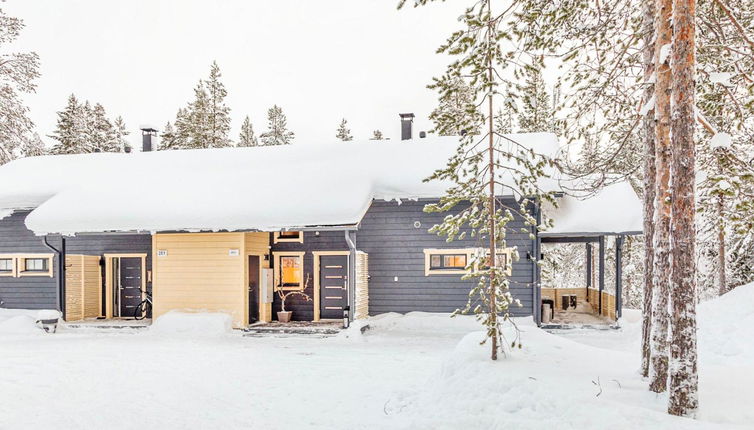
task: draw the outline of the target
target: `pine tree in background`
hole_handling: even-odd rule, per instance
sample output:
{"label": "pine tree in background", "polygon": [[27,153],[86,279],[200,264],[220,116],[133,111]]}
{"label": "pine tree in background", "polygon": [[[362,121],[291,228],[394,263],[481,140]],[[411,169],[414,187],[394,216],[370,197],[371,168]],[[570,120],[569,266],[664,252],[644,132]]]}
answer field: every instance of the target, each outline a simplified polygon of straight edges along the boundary
{"label": "pine tree in background", "polygon": [[107,118],[105,110],[101,104],[97,103],[94,107],[89,109],[87,113],[88,143],[96,150],[103,152],[123,152],[123,147],[117,136],[117,132],[114,127],[113,123]]}
{"label": "pine tree in background", "polygon": [[379,130],[375,130],[374,129],[372,138],[369,140],[374,140],[378,141],[385,140],[383,136],[383,133]]}
{"label": "pine tree in background", "polygon": [[[446,213],[454,208],[454,213],[446,215],[442,223],[432,227],[429,231],[446,237],[448,242],[470,236],[480,241],[480,250],[468,263],[469,274],[464,277],[479,281],[470,293],[466,307],[453,313],[474,313],[485,326],[487,338],[491,344],[491,359],[496,360],[500,350],[511,343],[502,337],[502,321],[509,321],[509,307],[517,305],[509,291],[510,281],[507,271],[508,262],[499,255],[506,247],[506,233],[513,228],[507,225],[518,215],[527,226],[532,238],[539,225],[551,225],[547,220],[541,222],[530,215],[531,206],[546,202],[555,204],[554,197],[538,188],[539,179],[547,175],[545,169],[554,166],[553,162],[520,142],[495,133],[495,101],[511,99],[519,94],[509,91],[512,85],[501,77],[528,60],[527,51],[500,41],[517,36],[509,30],[517,9],[506,6],[493,14],[491,0],[480,0],[471,4],[460,18],[463,28],[450,36],[437,53],[453,55],[454,60],[448,67],[444,76],[430,85],[440,93],[441,104],[432,116],[439,134],[457,134],[466,131],[457,150],[444,168],[439,168],[428,180],[446,180],[453,183],[438,204],[427,204],[424,211]],[[465,96],[457,103],[459,92],[458,78],[462,76],[473,76]],[[414,6],[425,5],[433,0],[415,0]],[[515,203],[498,197],[504,194],[514,196]],[[505,184],[498,182],[501,176],[512,177]],[[476,111],[476,105],[485,106],[485,114]],[[519,345],[518,335],[511,344]]]}
{"label": "pine tree in background", "polygon": [[[39,57],[35,52],[21,53],[4,53],[0,54],[0,111],[0,166],[16,158],[26,145],[35,145],[34,124],[29,117],[29,111],[22,99],[23,94],[33,93],[37,87],[35,81],[39,76]],[[0,46],[11,44],[19,35],[24,26],[23,21],[17,18],[9,17],[0,10]]]}
{"label": "pine tree in background", "polygon": [[283,145],[290,144],[296,135],[287,129],[287,119],[281,108],[275,105],[268,110],[268,130],[260,136],[261,138],[262,145],[266,146],[277,145]]}
{"label": "pine tree in background", "polygon": [[242,147],[252,147],[259,146],[259,142],[254,132],[252,124],[248,115],[244,119],[241,129],[237,146]]}
{"label": "pine tree in background", "polygon": [[122,152],[124,148],[118,134],[119,132],[108,118],[105,109],[101,104],[97,103],[92,107],[89,101],[80,102],[73,94],[68,99],[66,107],[61,111],[57,112],[58,117],[56,128],[50,137],[58,142],[50,151],[54,154],[75,154],[97,152]]}
{"label": "pine tree in background", "polygon": [[122,117],[118,116],[113,123],[114,135],[115,142],[120,151],[126,151],[126,148],[131,148],[128,142],[125,137],[130,134]]}
{"label": "pine tree in background", "polygon": [[190,103],[186,109],[186,121],[180,121],[176,120],[176,127],[187,127],[183,130],[178,129],[178,134],[187,136],[185,143],[187,148],[196,149],[210,148],[212,143],[212,134],[210,122],[210,104],[209,95],[206,89],[203,81],[200,81],[194,89],[194,100]]}
{"label": "pine tree in background", "polygon": [[160,144],[157,150],[164,150],[177,149],[177,143],[175,131],[171,123],[168,121],[164,127],[162,132],[160,136]]}
{"label": "pine tree in background", "polygon": [[541,67],[531,67],[524,70],[525,79],[525,83],[520,90],[522,94],[522,107],[519,112],[518,119],[519,132],[527,133],[544,132],[555,132],[554,117],[551,104],[552,100],[542,76]]}
{"label": "pine tree in background", "polygon": [[470,84],[460,77],[447,75],[440,78],[433,78],[433,83],[428,88],[437,90],[439,94],[439,105],[429,114],[429,119],[435,124],[432,131],[442,136],[453,136],[460,135],[464,132],[475,135],[479,134],[479,125],[483,120],[483,116],[480,112],[475,102],[476,94]]}
{"label": "pine tree in background", "polygon": [[54,145],[51,152],[55,154],[63,154],[84,152],[83,149],[84,144],[82,141],[85,131],[84,126],[84,120],[83,105],[81,105],[75,95],[71,94],[68,99],[66,107],[61,111],[57,112],[58,117],[55,131],[49,137],[59,142]]}
{"label": "pine tree in background", "polygon": [[38,134],[34,133],[32,138],[25,143],[24,144],[21,149],[21,155],[24,157],[33,157],[45,155],[49,152]]}
{"label": "pine tree in background", "polygon": [[352,132],[347,127],[347,119],[343,118],[338,127],[336,131],[336,137],[342,141],[352,141],[353,137],[350,133]]}
{"label": "pine tree in background", "polygon": [[503,108],[499,109],[495,117],[495,132],[499,134],[508,134],[515,133],[517,110],[513,102],[509,100],[504,104]]}
{"label": "pine tree in background", "polygon": [[174,127],[174,137],[169,148],[172,149],[186,149],[190,148],[189,142],[192,135],[192,129],[191,120],[188,107],[186,108],[180,108],[177,112]]}
{"label": "pine tree in background", "polygon": [[220,80],[221,74],[219,67],[216,62],[212,63],[209,77],[205,82],[205,86],[208,98],[207,107],[207,122],[209,143],[206,147],[215,148],[231,146],[231,142],[228,136],[230,129],[230,108],[225,104],[224,100],[227,95],[227,91],[224,85]]}

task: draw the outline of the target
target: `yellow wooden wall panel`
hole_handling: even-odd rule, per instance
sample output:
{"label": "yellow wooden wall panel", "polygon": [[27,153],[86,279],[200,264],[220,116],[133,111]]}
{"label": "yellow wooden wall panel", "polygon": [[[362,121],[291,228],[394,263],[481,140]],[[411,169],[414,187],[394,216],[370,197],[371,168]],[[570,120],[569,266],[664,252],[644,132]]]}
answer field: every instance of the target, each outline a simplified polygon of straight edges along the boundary
{"label": "yellow wooden wall panel", "polygon": [[[244,295],[246,294],[244,252],[245,244],[245,233],[184,233],[182,234],[154,234],[153,239],[153,291],[154,303],[153,314],[155,319],[171,310],[224,312],[231,315],[234,327],[241,327],[245,325]],[[161,250],[168,251],[166,256],[156,255]],[[230,250],[238,251],[238,255],[229,255]]]}

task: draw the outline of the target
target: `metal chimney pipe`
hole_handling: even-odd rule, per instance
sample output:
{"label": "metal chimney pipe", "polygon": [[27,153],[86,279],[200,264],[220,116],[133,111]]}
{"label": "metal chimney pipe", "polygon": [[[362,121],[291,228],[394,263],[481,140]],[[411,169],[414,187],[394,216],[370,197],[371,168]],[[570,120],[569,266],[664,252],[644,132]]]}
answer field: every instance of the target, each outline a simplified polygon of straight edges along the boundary
{"label": "metal chimney pipe", "polygon": [[403,113],[399,115],[401,119],[401,140],[411,140],[412,138],[413,121],[415,116],[413,113]]}
{"label": "metal chimney pipe", "polygon": [[141,129],[142,133],[142,152],[150,152],[154,150],[152,137],[157,135],[157,129],[146,127]]}

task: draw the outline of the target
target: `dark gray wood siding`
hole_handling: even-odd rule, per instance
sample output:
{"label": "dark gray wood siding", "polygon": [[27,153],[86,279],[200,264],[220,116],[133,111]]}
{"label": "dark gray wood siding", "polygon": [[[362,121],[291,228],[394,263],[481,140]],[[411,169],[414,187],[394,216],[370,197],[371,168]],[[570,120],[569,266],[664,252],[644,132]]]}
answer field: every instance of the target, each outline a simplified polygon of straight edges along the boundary
{"label": "dark gray wood siding", "polygon": [[[53,263],[54,269],[54,277],[0,277],[0,307],[31,309],[51,309],[56,307],[56,291],[58,283],[58,274],[57,257]],[[80,235],[65,238],[67,254],[102,255],[106,253],[147,253],[147,270],[151,270],[151,234],[102,234],[100,235]],[[0,221],[0,253],[54,253],[43,245],[43,239],[27,229],[24,222],[29,211],[19,211]],[[46,240],[58,250],[61,246],[61,237],[57,235],[49,235]]]}
{"label": "dark gray wood siding", "polygon": [[[457,240],[449,243],[444,239],[426,231],[433,226],[441,222],[446,214],[426,213],[422,210],[429,201],[417,201],[405,201],[400,204],[396,202],[374,201],[365,216],[356,235],[356,248],[369,254],[369,314],[418,311],[435,312],[451,312],[465,306],[469,292],[475,280],[460,280],[461,275],[424,275],[424,248],[463,248],[480,246],[476,239]],[[532,287],[535,265],[526,256],[532,252],[534,243],[527,233],[520,232],[525,226],[524,221],[518,218],[508,226],[514,231],[507,234],[507,246],[517,246],[520,259],[512,265],[511,290],[514,297],[521,301],[522,307],[511,307],[511,314],[523,316],[532,314]],[[418,229],[414,225],[416,220],[422,224]]]}
{"label": "dark gray wood siding", "polygon": [[[146,253],[146,271],[152,271],[152,237],[149,233],[141,234],[93,234],[77,235],[73,237],[66,237],[66,254],[100,255],[101,256],[107,253],[112,254],[141,253]],[[147,281],[147,289],[151,291],[151,283]]]}
{"label": "dark gray wood siding", "polygon": [[[307,275],[314,276],[313,265],[313,251],[348,251],[348,246],[345,240],[345,233],[342,231],[323,231],[318,234],[312,231],[304,232],[304,243],[293,243],[289,242],[273,244],[271,233],[271,244],[273,252],[288,251],[305,252],[303,264],[303,275],[305,280]],[[308,301],[299,295],[291,295],[286,301],[286,310],[293,311],[292,319],[298,321],[309,321],[313,320],[314,314],[313,301]],[[277,294],[275,294],[273,304],[273,320],[277,319],[276,312],[281,311],[281,301]],[[314,279],[312,278],[309,285],[305,292],[313,298]],[[274,264],[274,260],[270,263]]]}
{"label": "dark gray wood siding", "polygon": [[[57,263],[57,258],[53,258],[53,267],[54,277],[41,276],[27,277],[0,277],[0,307],[8,308],[37,309],[56,309],[56,295],[58,270]],[[36,235],[25,227],[24,220],[30,211],[20,211],[0,220],[0,253],[4,254],[33,253],[44,253],[55,254],[51,250],[43,245],[43,238]],[[52,237],[47,240],[53,247],[60,248],[60,237]]]}

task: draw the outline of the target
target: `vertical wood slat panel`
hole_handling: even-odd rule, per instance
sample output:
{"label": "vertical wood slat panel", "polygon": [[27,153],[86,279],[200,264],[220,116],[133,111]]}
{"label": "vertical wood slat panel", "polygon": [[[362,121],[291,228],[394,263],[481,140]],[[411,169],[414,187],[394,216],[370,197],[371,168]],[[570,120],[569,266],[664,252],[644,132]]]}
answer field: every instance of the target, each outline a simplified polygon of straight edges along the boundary
{"label": "vertical wood slat panel", "polygon": [[101,316],[101,285],[100,256],[68,254],[66,258],[66,283],[65,290],[66,310],[65,321],[72,321]]}

